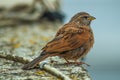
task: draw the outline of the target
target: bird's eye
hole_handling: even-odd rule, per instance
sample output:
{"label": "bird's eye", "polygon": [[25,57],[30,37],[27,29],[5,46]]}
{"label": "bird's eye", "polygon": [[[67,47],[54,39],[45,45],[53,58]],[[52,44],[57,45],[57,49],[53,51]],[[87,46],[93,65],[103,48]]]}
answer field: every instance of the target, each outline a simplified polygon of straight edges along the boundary
{"label": "bird's eye", "polygon": [[86,19],[89,17],[87,16],[82,17]]}

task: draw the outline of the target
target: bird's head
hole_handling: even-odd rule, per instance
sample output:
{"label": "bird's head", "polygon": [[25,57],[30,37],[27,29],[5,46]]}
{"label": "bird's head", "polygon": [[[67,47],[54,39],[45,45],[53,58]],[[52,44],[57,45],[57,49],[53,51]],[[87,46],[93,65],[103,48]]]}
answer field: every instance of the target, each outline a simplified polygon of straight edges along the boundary
{"label": "bird's head", "polygon": [[81,25],[82,26],[89,26],[92,20],[96,19],[96,18],[85,12],[82,12],[78,13],[71,18],[70,22],[75,22]]}

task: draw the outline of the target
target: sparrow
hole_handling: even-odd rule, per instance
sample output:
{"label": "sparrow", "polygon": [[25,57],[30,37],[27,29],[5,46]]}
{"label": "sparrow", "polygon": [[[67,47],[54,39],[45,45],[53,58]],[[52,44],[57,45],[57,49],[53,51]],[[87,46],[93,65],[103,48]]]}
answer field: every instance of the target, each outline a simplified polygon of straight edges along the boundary
{"label": "sparrow", "polygon": [[[94,35],[92,30],[90,26],[92,20],[96,19],[96,18],[85,12],[80,12],[78,13],[72,17],[70,21],[66,24],[61,27],[56,34],[54,38],[54,39],[49,42],[41,49],[42,51],[40,55],[29,63],[24,65],[24,66],[21,68],[25,70],[32,69],[38,65],[39,63],[40,62],[49,57],[56,56],[57,56],[61,57],[67,61],[67,63],[75,63],[80,64],[85,62],[78,61],[80,62],[76,61],[78,60],[86,56],[86,55],[90,50],[93,46],[94,42]],[[74,62],[69,62],[72,60]]]}

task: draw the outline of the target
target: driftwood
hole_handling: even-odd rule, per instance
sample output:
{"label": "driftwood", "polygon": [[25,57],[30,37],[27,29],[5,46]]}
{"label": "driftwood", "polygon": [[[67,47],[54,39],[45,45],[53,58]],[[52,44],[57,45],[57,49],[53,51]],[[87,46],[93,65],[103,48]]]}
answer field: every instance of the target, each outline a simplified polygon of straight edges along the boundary
{"label": "driftwood", "polygon": [[42,70],[43,68],[44,70],[49,72],[54,75],[62,79],[63,80],[72,80],[70,78],[61,72],[57,69],[43,62],[44,63],[41,63],[39,64]]}
{"label": "driftwood", "polygon": [[0,51],[0,58],[1,58],[12,61],[17,62],[24,64],[31,62],[28,60],[26,60],[21,57],[9,55],[4,53],[4,51]]}

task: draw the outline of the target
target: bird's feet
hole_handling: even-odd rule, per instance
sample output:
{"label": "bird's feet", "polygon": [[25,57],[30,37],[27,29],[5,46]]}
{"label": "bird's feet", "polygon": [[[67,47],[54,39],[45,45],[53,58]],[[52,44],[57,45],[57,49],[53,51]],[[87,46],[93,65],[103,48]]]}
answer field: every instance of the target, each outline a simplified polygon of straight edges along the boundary
{"label": "bird's feet", "polygon": [[68,62],[64,64],[73,64],[80,65],[84,64],[88,66],[90,66],[90,65],[84,62]]}

